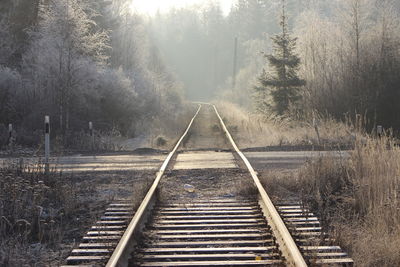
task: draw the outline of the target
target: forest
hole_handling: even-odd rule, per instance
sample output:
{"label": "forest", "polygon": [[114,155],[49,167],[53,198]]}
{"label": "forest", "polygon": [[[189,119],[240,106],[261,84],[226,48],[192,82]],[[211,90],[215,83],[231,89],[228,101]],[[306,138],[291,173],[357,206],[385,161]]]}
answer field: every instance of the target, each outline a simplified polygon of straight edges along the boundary
{"label": "forest", "polygon": [[[399,130],[400,122],[397,115],[400,107],[397,102],[399,98],[400,42],[400,2],[389,0],[340,0],[336,1],[288,0],[286,4],[287,29],[291,37],[295,39],[293,53],[299,57],[300,61],[296,71],[306,83],[297,89],[298,99],[292,102],[286,116],[302,119],[309,119],[315,113],[332,116],[339,120],[354,119],[358,113],[368,130],[372,130],[378,125]],[[270,113],[270,109],[259,106],[259,99],[270,101],[267,96],[261,97],[255,88],[259,85],[258,79],[263,72],[270,73],[273,69],[266,60],[273,49],[272,37],[282,31],[280,24],[281,8],[281,0],[238,0],[226,16],[218,3],[212,2],[200,8],[184,8],[172,10],[166,14],[158,14],[150,20],[152,28],[152,35],[166,60],[186,86],[188,98],[192,99],[216,97],[234,102],[252,111]],[[235,37],[238,41],[235,60]]]}
{"label": "forest", "polygon": [[33,145],[38,143],[42,134],[44,115],[50,115],[53,135],[58,137],[61,146],[76,146],[73,141],[76,134],[88,130],[88,122],[92,121],[95,128],[99,131],[131,137],[136,136],[139,129],[146,128],[155,117],[180,113],[182,102],[182,88],[172,72],[168,72],[147,32],[147,24],[140,16],[129,11],[130,0],[101,1],[93,0],[49,1],[29,0],[0,2],[0,128],[3,145],[7,143],[8,124],[12,123],[17,134],[17,143],[25,145]]}
{"label": "forest", "polygon": [[[28,145],[34,144],[40,136],[45,113],[51,116],[53,132],[58,135],[63,146],[73,145],[70,141],[75,133],[86,129],[88,121],[93,121],[99,131],[113,131],[124,136],[133,137],[152,120],[164,114],[176,114],[182,107],[183,99],[200,100],[225,99],[237,104],[252,112],[273,113],[268,86],[260,91],[260,78],[274,71],[268,63],[268,55],[273,52],[273,37],[282,31],[280,24],[281,0],[240,0],[233,4],[229,13],[225,15],[218,1],[210,1],[203,5],[177,8],[150,16],[142,15],[132,11],[129,0],[42,1],[38,0],[7,1],[0,4],[0,121],[2,136],[6,136],[9,122],[19,129],[19,142]],[[285,22],[288,35],[294,41],[292,53],[300,59],[294,71],[304,83],[296,89],[296,96],[279,115],[304,120],[318,114],[333,116],[338,120],[353,119],[359,114],[369,131],[379,125],[396,130],[400,129],[398,114],[400,55],[400,2],[391,0],[340,0],[336,1],[288,0],[286,4]],[[25,133],[36,133],[28,137]]]}

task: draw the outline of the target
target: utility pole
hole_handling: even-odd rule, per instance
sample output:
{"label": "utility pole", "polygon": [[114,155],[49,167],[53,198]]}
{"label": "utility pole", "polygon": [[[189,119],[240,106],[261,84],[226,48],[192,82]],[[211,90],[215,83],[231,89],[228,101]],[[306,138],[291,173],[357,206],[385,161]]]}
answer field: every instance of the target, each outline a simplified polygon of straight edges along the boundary
{"label": "utility pole", "polygon": [[239,38],[235,37],[234,42],[234,50],[233,67],[232,84],[232,90],[234,90],[236,85],[236,76],[237,60],[237,53],[238,39]]}
{"label": "utility pole", "polygon": [[47,114],[45,117],[45,173],[48,174],[49,172],[50,151],[50,118]]}

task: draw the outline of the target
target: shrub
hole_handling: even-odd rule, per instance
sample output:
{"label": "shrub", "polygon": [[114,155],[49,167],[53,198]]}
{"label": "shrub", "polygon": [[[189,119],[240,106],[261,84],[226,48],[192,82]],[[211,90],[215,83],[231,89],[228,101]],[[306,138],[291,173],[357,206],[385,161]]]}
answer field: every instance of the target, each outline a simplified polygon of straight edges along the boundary
{"label": "shrub", "polygon": [[156,139],[156,143],[157,147],[162,147],[166,145],[168,143],[166,139],[162,136],[158,136]]}

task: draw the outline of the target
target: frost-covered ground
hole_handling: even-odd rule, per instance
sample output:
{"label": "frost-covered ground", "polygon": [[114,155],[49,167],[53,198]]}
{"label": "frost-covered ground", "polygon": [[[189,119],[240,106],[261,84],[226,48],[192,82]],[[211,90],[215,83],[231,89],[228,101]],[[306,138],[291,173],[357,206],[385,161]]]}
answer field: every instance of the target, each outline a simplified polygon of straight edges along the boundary
{"label": "frost-covered ground", "polygon": [[66,175],[52,174],[54,179],[50,179],[38,174],[26,174],[3,170],[0,174],[0,212],[1,216],[0,225],[0,266],[60,266],[73,247],[77,245],[82,237],[90,228],[99,216],[103,214],[106,206],[114,199],[128,198],[136,205],[141,201],[142,195],[155,176],[155,171],[127,172],[109,172]]}

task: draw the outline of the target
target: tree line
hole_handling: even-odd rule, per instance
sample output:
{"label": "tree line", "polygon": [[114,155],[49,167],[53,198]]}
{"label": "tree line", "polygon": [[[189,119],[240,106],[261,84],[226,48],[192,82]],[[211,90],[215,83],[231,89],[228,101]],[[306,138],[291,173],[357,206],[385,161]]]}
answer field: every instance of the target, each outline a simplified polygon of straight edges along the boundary
{"label": "tree line", "polygon": [[[233,101],[253,110],[270,114],[276,114],[304,119],[308,119],[316,114],[330,114],[339,119],[354,117],[358,114],[365,119],[364,123],[371,130],[377,125],[400,130],[400,121],[397,116],[400,106],[396,103],[399,99],[400,41],[400,2],[393,0],[289,0],[285,1],[286,18],[285,25],[291,54],[299,59],[292,62],[298,81],[291,80],[297,87],[290,100],[275,93],[272,76],[276,70],[277,59],[282,58],[276,49],[277,39],[282,32],[281,22],[282,0],[238,0],[226,16],[217,2],[211,2],[204,6],[176,9],[166,14],[158,14],[152,21],[152,35],[166,60],[173,68],[188,88],[188,94],[194,98],[201,98],[209,99],[215,96]],[[233,78],[234,52],[234,38],[238,37],[237,68],[236,76]],[[282,108],[274,103],[274,99],[283,103]],[[260,76],[264,81],[264,85],[259,81]]]}
{"label": "tree line", "polygon": [[182,104],[182,92],[173,74],[167,70],[156,47],[149,37],[147,23],[138,15],[131,12],[129,0],[70,0],[66,1],[46,0],[13,1],[8,0],[0,3],[0,124],[6,125],[12,123],[27,133],[42,129],[44,115],[50,115],[52,123],[52,132],[63,139],[63,144],[68,145],[69,136],[88,127],[88,122],[92,120],[97,130],[109,131],[113,129],[126,136],[134,136],[140,132],[145,124],[157,117],[177,114]]}
{"label": "tree line", "polygon": [[400,98],[400,78],[398,74],[400,70],[400,5],[398,1],[386,0],[345,0],[331,5],[332,14],[328,15],[321,14],[317,8],[308,9],[298,16],[294,31],[298,38],[298,52],[303,61],[300,72],[307,81],[307,85],[301,91],[302,101],[298,106],[307,113],[314,109],[320,112],[329,113],[339,118],[360,114],[365,120],[367,128],[372,129],[379,125],[389,128],[400,129],[400,120],[398,116],[400,109],[398,102]]}

